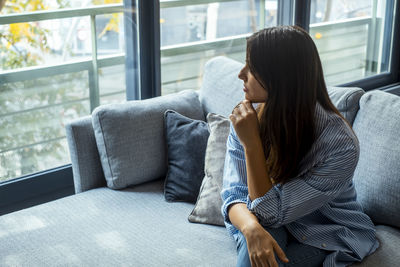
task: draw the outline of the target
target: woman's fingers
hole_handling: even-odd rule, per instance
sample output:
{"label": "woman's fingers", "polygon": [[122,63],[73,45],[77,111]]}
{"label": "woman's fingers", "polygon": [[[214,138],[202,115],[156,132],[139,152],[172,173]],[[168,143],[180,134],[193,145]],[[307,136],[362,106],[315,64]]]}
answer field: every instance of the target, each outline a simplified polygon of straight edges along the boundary
{"label": "woman's fingers", "polygon": [[234,114],[234,113],[238,113],[239,109],[242,104],[242,102],[239,102],[233,109],[231,113]]}
{"label": "woman's fingers", "polygon": [[267,266],[272,267],[278,267],[278,264],[274,257],[270,257],[269,259],[268,257],[268,262]]}
{"label": "woman's fingers", "polygon": [[246,111],[249,112],[253,110],[254,109],[251,102],[248,100],[244,100],[241,102]]}
{"label": "woman's fingers", "polygon": [[229,118],[234,125],[236,122],[236,118],[235,114],[231,114],[230,113]]}
{"label": "woman's fingers", "polygon": [[251,266],[254,267],[278,267],[278,264],[275,258],[275,254],[272,251],[268,250],[264,250],[262,253],[258,254],[252,254],[250,257]]}
{"label": "woman's fingers", "polygon": [[273,251],[268,249],[268,250],[265,251],[265,254],[266,256],[264,260],[265,264],[265,266],[274,267],[278,267],[277,263],[275,259],[275,255]]}
{"label": "woman's fingers", "polygon": [[247,112],[247,108],[245,104],[243,102],[239,105],[238,110],[241,114],[243,114]]}
{"label": "woman's fingers", "polygon": [[254,266],[256,267],[265,267],[267,266],[265,262],[263,262],[263,260],[259,257],[257,255],[253,255],[253,259],[254,265],[253,264],[252,262],[252,267]]}
{"label": "woman's fingers", "polygon": [[281,248],[276,241],[274,243],[273,241],[273,246],[276,254],[279,258],[281,261],[286,263],[289,262],[289,261],[284,252]]}

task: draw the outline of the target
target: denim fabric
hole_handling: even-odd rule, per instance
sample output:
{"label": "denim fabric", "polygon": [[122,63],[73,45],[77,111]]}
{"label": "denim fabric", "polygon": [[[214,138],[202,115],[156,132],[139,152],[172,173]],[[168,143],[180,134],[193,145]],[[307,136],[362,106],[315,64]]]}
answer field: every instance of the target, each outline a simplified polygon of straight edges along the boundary
{"label": "denim fabric", "polygon": [[[288,259],[289,259],[289,263],[284,263],[279,260],[276,255],[276,260],[280,267],[315,267],[322,266],[323,261],[329,252],[318,248],[300,243],[283,227],[277,228],[265,228],[274,238],[285,253]],[[246,240],[242,233],[239,233],[237,243],[237,251],[238,255],[237,260],[237,267],[251,267]]]}

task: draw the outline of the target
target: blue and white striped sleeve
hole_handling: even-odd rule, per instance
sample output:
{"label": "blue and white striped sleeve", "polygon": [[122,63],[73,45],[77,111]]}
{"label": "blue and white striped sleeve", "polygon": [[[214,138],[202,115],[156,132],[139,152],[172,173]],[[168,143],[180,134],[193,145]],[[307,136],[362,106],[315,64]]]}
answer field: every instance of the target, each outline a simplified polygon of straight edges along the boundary
{"label": "blue and white striped sleeve", "polygon": [[223,203],[222,208],[222,212],[227,230],[233,237],[238,233],[238,229],[231,224],[228,214],[228,207],[235,203],[243,203],[247,204],[248,195],[246,166],[244,150],[235,133],[233,126],[231,125],[230,133],[227,142],[227,148],[223,176],[223,187],[221,193]]}
{"label": "blue and white striped sleeve", "polygon": [[264,226],[276,228],[294,221],[320,208],[324,205],[338,196],[351,181],[358,159],[359,151],[358,146],[345,144],[336,144],[333,146],[328,146],[325,148],[331,152],[326,158],[317,164],[300,177],[295,178],[287,183],[282,185],[275,186],[263,196],[252,201],[248,198],[247,205],[248,209],[254,213],[262,221]]}

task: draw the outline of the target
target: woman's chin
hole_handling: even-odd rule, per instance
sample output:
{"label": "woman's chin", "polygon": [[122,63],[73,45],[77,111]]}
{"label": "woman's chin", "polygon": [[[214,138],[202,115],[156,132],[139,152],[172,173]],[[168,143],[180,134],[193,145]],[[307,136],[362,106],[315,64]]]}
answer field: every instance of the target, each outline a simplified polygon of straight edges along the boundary
{"label": "woman's chin", "polygon": [[244,96],[245,100],[251,101],[249,102],[253,102],[253,98],[246,93],[245,94],[245,98]]}
{"label": "woman's chin", "polygon": [[245,99],[251,102],[252,103],[262,103],[266,101],[264,100],[256,99],[256,98],[249,96],[246,92],[245,97]]}

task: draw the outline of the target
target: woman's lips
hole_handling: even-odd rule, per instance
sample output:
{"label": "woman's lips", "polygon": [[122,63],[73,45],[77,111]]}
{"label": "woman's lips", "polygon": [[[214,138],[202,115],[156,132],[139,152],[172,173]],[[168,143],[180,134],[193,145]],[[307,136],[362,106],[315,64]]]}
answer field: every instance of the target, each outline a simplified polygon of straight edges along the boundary
{"label": "woman's lips", "polygon": [[249,92],[249,91],[245,86],[243,89],[244,92]]}

